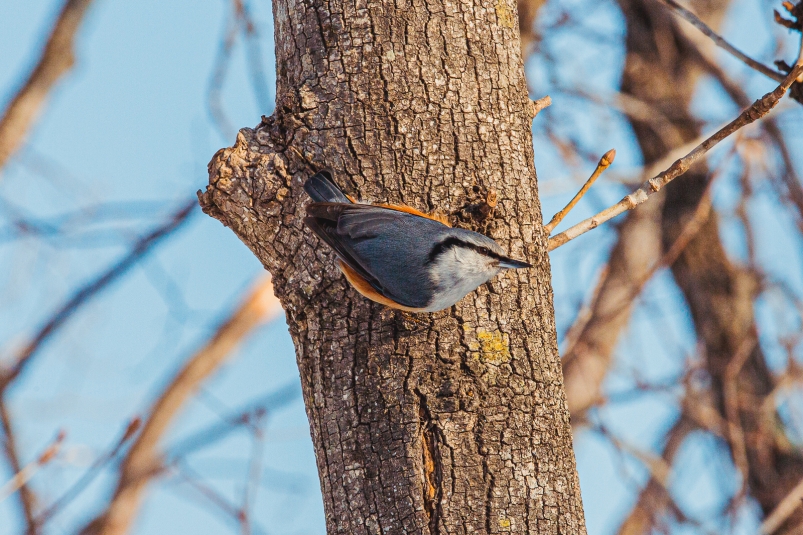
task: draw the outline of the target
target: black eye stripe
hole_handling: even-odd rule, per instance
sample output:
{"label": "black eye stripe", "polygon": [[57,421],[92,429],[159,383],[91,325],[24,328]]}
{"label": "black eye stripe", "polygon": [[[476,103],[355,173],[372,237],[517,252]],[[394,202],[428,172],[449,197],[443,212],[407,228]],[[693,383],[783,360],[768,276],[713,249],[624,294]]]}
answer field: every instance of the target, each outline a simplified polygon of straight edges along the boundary
{"label": "black eye stripe", "polygon": [[455,246],[460,246],[468,248],[494,259],[499,260],[505,259],[506,258],[493,251],[485,247],[470,243],[452,236],[436,244],[430,252],[428,256],[427,264],[434,262],[438,257]]}

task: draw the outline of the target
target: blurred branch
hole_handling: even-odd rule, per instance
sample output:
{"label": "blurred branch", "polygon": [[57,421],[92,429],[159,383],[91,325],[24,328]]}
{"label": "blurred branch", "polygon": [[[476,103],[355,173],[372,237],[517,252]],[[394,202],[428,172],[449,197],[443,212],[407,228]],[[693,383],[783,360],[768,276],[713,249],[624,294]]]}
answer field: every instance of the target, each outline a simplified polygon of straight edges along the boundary
{"label": "blurred branch", "polygon": [[300,388],[298,383],[294,381],[275,391],[232,412],[231,415],[221,416],[222,421],[194,433],[189,436],[179,440],[169,447],[165,454],[166,464],[174,464],[181,458],[202,447],[206,447],[225,438],[231,433],[242,426],[247,426],[253,429],[253,420],[269,410],[275,410],[291,402],[300,396]]}
{"label": "blurred branch", "polygon": [[40,454],[38,458],[27,465],[19,471],[4,485],[0,489],[0,502],[1,502],[23,487],[41,468],[47,464],[57,455],[65,436],[64,432],[59,432],[51,444]]}
{"label": "blurred branch", "polygon": [[214,505],[221,511],[232,518],[242,528],[252,529],[258,534],[263,535],[268,533],[255,522],[248,520],[245,511],[236,507],[212,488],[204,484],[200,475],[196,473],[186,464],[177,464],[172,466],[175,469],[176,475],[212,504]]}
{"label": "blurred branch", "polygon": [[568,333],[562,361],[567,400],[573,423],[579,422],[587,409],[602,400],[601,387],[610,367],[619,337],[627,325],[633,308],[633,296],[638,283],[660,256],[660,230],[659,223],[660,207],[658,203],[649,203],[632,212],[619,228],[619,237],[609,257],[608,268],[601,278],[598,288],[590,302],[587,314],[581,314]]}
{"label": "blurred branch", "polygon": [[131,440],[141,426],[141,419],[137,417],[130,420],[123,434],[109,451],[97,459],[77,482],[69,488],[66,492],[35,518],[35,525],[40,526],[49,520],[84,490],[95,478],[100,473],[101,469],[114,459],[126,443]]}
{"label": "blurred branch", "polygon": [[[675,506],[667,489],[663,471],[655,472],[651,470],[651,477],[640,493],[636,502],[625,520],[620,527],[618,533],[620,535],[641,535],[651,532],[656,519],[668,508],[680,513]],[[663,466],[671,467],[675,458],[687,436],[697,427],[682,414],[666,435],[666,441],[660,458]]]}
{"label": "blurred branch", "polygon": [[538,35],[535,32],[535,21],[541,8],[545,4],[545,0],[518,0],[517,5],[521,45],[522,55],[525,61],[533,50],[538,39]]}
{"label": "blurred branch", "polygon": [[222,100],[222,90],[228,71],[229,65],[239,32],[243,33],[245,42],[248,65],[251,83],[258,106],[263,114],[269,114],[272,110],[273,105],[270,86],[264,71],[258,31],[247,5],[243,0],[232,0],[232,16],[227,22],[224,36],[218,49],[208,86],[207,99],[207,105],[212,120],[221,136],[228,138],[232,137],[237,130],[226,115]]}
{"label": "blurred branch", "polygon": [[[0,419],[5,437],[5,452],[9,465],[14,473],[21,471],[11,418],[6,405],[6,392],[8,387],[20,374],[47,340],[57,332],[78,309],[123,275],[160,242],[183,224],[196,206],[194,198],[175,213],[167,222],[139,240],[128,254],[101,275],[82,287],[56,311],[34,336],[14,357],[14,363],[10,368],[0,371]],[[28,533],[36,533],[37,529],[34,513],[34,497],[24,482],[19,490],[21,503],[28,525]]]}
{"label": "blurred branch", "polygon": [[235,13],[238,20],[243,29],[245,36],[247,57],[253,90],[261,113],[267,115],[272,112],[271,88],[267,81],[263,66],[260,36],[248,6],[244,0],[233,0]]}
{"label": "blurred branch", "polygon": [[713,30],[704,22],[691,11],[682,6],[674,0],[658,0],[662,3],[670,8],[678,15],[690,23],[711,39],[715,44],[729,53],[753,69],[778,82],[783,82],[786,76],[782,73],[775,70],[751,58],[737,49]]}
{"label": "blurred branch", "polygon": [[[755,335],[744,339],[738,350],[726,366],[723,388],[725,415],[727,419],[727,435],[730,445],[734,463],[739,471],[743,474],[749,474],[749,463],[745,433],[740,416],[739,399],[739,376],[744,366],[752,355],[758,341]],[[744,477],[742,485],[743,492],[747,485],[747,481]]]}
{"label": "blurred branch", "polygon": [[679,159],[669,168],[643,184],[641,188],[625,197],[618,203],[587,219],[565,231],[549,239],[548,251],[551,251],[560,246],[624,212],[632,209],[646,201],[649,197],[656,193],[673,180],[687,171],[693,164],[718,143],[743,127],[752,123],[770,112],[794,82],[799,75],[803,74],[803,64],[795,67],[780,85],[776,89],[757,100],[734,120],[727,124],[685,156]]}
{"label": "blurred branch", "polygon": [[273,287],[268,277],[261,279],[246,298],[243,303],[217,331],[207,344],[191,357],[180,372],[165,390],[152,408],[140,434],[132,446],[122,464],[117,488],[105,512],[84,529],[84,534],[122,535],[128,531],[138,509],[143,493],[150,478],[161,470],[162,466],[159,458],[158,443],[175,417],[204,380],[218,368],[251,331],[260,324],[278,316],[282,310],[280,303],[273,293]]}
{"label": "blurred branch", "polygon": [[264,437],[265,428],[264,419],[264,412],[256,416],[255,428],[253,432],[251,456],[249,463],[248,476],[243,495],[243,500],[241,510],[241,525],[243,535],[251,535],[251,509],[255,501],[259,485],[259,481],[261,476],[265,442]]}
{"label": "blurred branch", "polygon": [[[22,469],[22,465],[17,452],[16,437],[11,418],[4,396],[0,396],[0,423],[2,426],[4,438],[4,448],[7,461],[12,473],[19,473]],[[19,486],[18,490],[21,509],[27,525],[26,532],[29,535],[33,535],[37,533],[36,525],[34,515],[35,501],[35,496],[28,486],[26,481],[22,481]]]}
{"label": "blurred branch", "polygon": [[773,535],[793,513],[797,509],[803,506],[801,502],[803,499],[803,480],[801,480],[766,518],[760,527],[760,531],[761,535]]}
{"label": "blurred branch", "polygon": [[224,110],[221,97],[223,84],[227,74],[230,59],[237,38],[238,26],[237,21],[228,21],[225,35],[218,49],[209,83],[207,97],[207,105],[212,120],[221,136],[228,138],[232,137],[235,129]]}
{"label": "blurred branch", "polygon": [[605,274],[586,314],[587,318],[578,317],[579,326],[572,326],[563,359],[564,380],[570,412],[576,423],[584,411],[602,400],[602,384],[609,370],[614,349],[621,331],[625,326],[633,308],[634,301],[659,269],[671,265],[701,228],[711,213],[711,187],[715,180],[713,176],[692,217],[686,224],[678,237],[660,258],[652,260],[658,256],[657,244],[660,240],[657,223],[659,206],[654,206],[652,212],[642,209],[634,213],[621,227],[620,238],[610,256],[609,269]]}
{"label": "blurred branch", "polygon": [[[560,92],[582,98],[600,106],[604,110],[613,108],[632,119],[651,124],[654,130],[661,138],[666,147],[683,145],[683,135],[668,117],[656,106],[646,102],[632,95],[618,91],[609,91],[608,95],[602,94],[597,90],[589,90],[582,87],[563,87]],[[672,163],[674,158],[667,163]]]}
{"label": "blurred branch", "polygon": [[128,254],[98,277],[84,285],[63,304],[38,331],[33,337],[14,357],[14,364],[8,369],[0,372],[0,394],[16,379],[33,357],[41,348],[65,323],[78,309],[123,275],[158,244],[162,240],[170,235],[184,223],[198,202],[193,199],[177,211],[163,224],[147,235],[138,240]]}
{"label": "blurred branch", "polygon": [[240,524],[242,523],[243,515],[242,511],[234,505],[230,503],[211,488],[203,484],[200,477],[194,473],[189,473],[192,471],[185,465],[174,465],[175,469],[178,476],[209,501]]}
{"label": "blurred branch", "polygon": [[11,155],[18,149],[45,102],[53,86],[74,64],[73,42],[75,35],[92,0],[67,0],[61,11],[39,60],[35,68],[9,105],[0,121],[0,170],[4,167]]}

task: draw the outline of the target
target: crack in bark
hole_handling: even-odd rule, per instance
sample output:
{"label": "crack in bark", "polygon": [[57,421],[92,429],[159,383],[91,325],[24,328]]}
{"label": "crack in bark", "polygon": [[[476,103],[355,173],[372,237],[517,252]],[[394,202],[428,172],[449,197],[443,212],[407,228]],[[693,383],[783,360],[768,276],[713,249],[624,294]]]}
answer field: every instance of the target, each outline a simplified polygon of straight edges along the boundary
{"label": "crack in bark", "polygon": [[424,505],[429,521],[429,527],[430,535],[436,535],[440,533],[439,527],[440,507],[443,491],[442,487],[443,473],[442,459],[439,450],[439,431],[429,412],[426,398],[420,391],[416,390],[419,401],[419,421],[423,476],[423,497]]}

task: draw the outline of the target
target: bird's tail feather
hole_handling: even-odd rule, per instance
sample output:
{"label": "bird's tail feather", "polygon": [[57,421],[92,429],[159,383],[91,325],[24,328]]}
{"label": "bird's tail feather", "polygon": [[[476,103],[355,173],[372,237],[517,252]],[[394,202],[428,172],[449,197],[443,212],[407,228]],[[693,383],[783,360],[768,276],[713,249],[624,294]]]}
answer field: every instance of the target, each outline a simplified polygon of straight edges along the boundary
{"label": "bird's tail feather", "polygon": [[328,171],[324,170],[317,173],[308,179],[304,184],[304,189],[314,202],[349,203],[351,202],[335,183],[332,178],[332,174]]}

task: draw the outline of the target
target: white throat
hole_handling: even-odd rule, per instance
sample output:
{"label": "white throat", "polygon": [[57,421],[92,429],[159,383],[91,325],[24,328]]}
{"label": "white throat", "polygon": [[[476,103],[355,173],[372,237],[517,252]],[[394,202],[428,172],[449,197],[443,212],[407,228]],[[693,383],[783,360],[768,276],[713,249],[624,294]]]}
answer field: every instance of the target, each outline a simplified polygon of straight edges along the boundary
{"label": "white throat", "polygon": [[437,287],[433,301],[426,306],[429,311],[441,310],[454,304],[476,288],[489,280],[501,271],[500,267],[491,265],[490,260],[485,256],[470,248],[455,246],[439,255],[431,269],[432,281]]}

